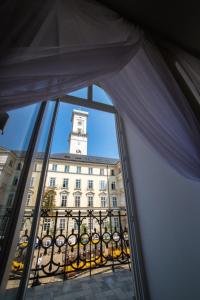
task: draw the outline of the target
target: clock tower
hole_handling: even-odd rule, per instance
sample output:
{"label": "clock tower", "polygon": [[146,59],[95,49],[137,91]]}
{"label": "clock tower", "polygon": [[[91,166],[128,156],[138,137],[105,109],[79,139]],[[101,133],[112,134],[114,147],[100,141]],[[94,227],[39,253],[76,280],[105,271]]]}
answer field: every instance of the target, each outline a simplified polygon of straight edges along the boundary
{"label": "clock tower", "polygon": [[87,130],[87,124],[88,112],[83,111],[74,109],[72,115],[72,131],[69,137],[69,152],[73,154],[87,155],[87,143],[88,139]]}

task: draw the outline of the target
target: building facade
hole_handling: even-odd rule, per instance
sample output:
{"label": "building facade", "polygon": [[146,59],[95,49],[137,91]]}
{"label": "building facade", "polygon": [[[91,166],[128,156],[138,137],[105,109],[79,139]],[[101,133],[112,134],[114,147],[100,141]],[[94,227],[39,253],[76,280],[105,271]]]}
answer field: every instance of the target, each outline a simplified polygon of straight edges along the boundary
{"label": "building facade", "polygon": [[[69,153],[57,153],[50,156],[44,195],[42,203],[43,209],[55,211],[60,211],[59,215],[66,210],[80,211],[85,212],[89,210],[98,211],[105,211],[109,209],[119,210],[125,208],[125,198],[120,161],[116,159],[91,156],[87,156],[87,146],[88,142],[87,125],[88,113],[80,110],[74,110],[72,116],[72,130],[69,136]],[[2,148],[0,150],[0,164],[1,170],[0,183],[1,205],[11,207],[21,170],[23,165],[24,153],[16,151],[8,151]],[[26,209],[27,212],[34,208],[41,173],[43,154],[39,153],[35,161],[31,178],[30,179],[30,185],[27,190]],[[66,222],[66,217],[59,217],[57,224],[58,229],[67,230],[71,231],[72,229],[76,230],[76,223],[72,217],[68,225]],[[40,227],[40,231],[46,231],[51,229],[53,220],[50,218],[44,218],[44,224]],[[99,224],[91,224],[91,220],[88,219],[82,223],[85,227],[93,230]],[[30,219],[24,219],[22,232],[30,229]],[[113,219],[114,226],[119,226],[117,217]]]}

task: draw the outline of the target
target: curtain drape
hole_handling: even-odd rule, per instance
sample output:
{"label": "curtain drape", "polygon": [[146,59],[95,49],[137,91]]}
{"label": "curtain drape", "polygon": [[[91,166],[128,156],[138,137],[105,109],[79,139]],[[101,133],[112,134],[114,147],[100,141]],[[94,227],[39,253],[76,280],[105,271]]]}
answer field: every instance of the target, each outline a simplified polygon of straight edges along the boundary
{"label": "curtain drape", "polygon": [[149,142],[168,162],[173,167],[187,178],[200,180],[200,128],[195,116],[183,94],[176,83],[155,46],[149,42],[145,41],[139,51],[129,63],[119,72],[110,78],[105,79],[101,84],[104,88],[111,96],[116,106],[121,113],[127,115],[132,120],[133,128],[136,126]]}
{"label": "curtain drape", "polygon": [[196,89],[200,95],[200,60],[197,58],[187,53],[181,49],[177,48],[173,48],[173,51],[177,59],[177,63],[182,67],[183,73],[184,71],[187,77],[188,75],[188,82],[190,79],[190,81]]}
{"label": "curtain drape", "polygon": [[[142,32],[133,25],[127,22],[116,13],[93,1],[85,0],[60,0],[51,5],[46,1],[48,8],[48,13],[34,37],[29,47],[20,47],[10,50],[7,55],[0,63],[0,110],[7,110],[21,106],[25,104],[48,99],[52,97],[56,97],[67,93],[90,84],[94,81],[114,72],[119,71],[131,58],[137,52],[142,40]],[[32,36],[32,27],[30,26],[30,33],[26,32],[26,36]],[[33,22],[38,23],[37,19]]]}
{"label": "curtain drape", "polygon": [[[122,117],[125,113],[132,122],[149,142],[164,159],[180,173],[188,178],[198,180],[200,179],[200,134],[199,125],[186,100],[176,83],[155,46],[144,40],[141,30],[124,20],[117,14],[93,1],[81,0],[58,0],[49,5],[48,13],[28,47],[20,47],[9,50],[4,58],[0,63],[0,110],[9,110],[17,107],[63,95],[76,89],[98,82],[111,96]],[[191,65],[191,73],[199,74]],[[26,29],[26,36],[30,36]],[[37,24],[41,23],[36,19]]]}

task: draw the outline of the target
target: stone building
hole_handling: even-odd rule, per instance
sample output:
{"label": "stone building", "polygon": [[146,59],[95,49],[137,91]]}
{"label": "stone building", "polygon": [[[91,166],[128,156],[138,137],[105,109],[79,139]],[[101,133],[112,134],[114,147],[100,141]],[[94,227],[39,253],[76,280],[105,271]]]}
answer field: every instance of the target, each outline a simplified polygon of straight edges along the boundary
{"label": "stone building", "polygon": [[[88,142],[87,123],[88,113],[81,110],[73,110],[72,117],[72,130],[69,136],[69,153],[55,153],[50,156],[42,207],[48,209],[59,211],[59,216],[66,210],[73,210],[73,212],[85,212],[90,208],[95,212],[111,209],[117,210],[125,208],[125,200],[120,161],[117,159],[91,156],[87,155]],[[0,164],[1,168],[0,187],[1,199],[4,199],[4,206],[11,206],[18,181],[23,164],[24,153],[17,151],[6,151],[3,147],[0,151]],[[26,208],[26,213],[34,208],[42,166],[43,153],[38,153],[34,165],[29,187],[27,191]],[[63,213],[63,217],[58,218],[57,227],[65,231],[67,226],[69,231],[77,229],[76,222],[71,218],[68,225]],[[46,231],[51,229],[53,220],[50,218],[44,218],[44,224],[41,230]],[[94,229],[97,225],[92,223],[92,221],[88,219],[83,223],[86,228]],[[24,219],[23,231],[30,228],[29,219]],[[119,227],[118,218],[114,217],[112,221],[114,226]],[[8,182],[5,185],[4,181]]]}

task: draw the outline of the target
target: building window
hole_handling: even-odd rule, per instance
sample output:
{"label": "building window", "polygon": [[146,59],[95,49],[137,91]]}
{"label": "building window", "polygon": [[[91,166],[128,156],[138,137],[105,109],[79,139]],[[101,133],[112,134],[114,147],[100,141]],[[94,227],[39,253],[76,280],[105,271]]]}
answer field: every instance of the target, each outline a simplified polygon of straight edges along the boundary
{"label": "building window", "polygon": [[52,164],[52,171],[57,171],[57,164]]}
{"label": "building window", "polygon": [[16,170],[21,170],[21,163],[18,163],[17,166]]}
{"label": "building window", "polygon": [[51,219],[49,218],[45,218],[44,223],[43,230],[46,231],[50,229],[51,221]]}
{"label": "building window", "polygon": [[80,196],[75,196],[75,207],[80,207]]}
{"label": "building window", "polygon": [[93,219],[89,218],[88,221],[88,227],[89,231],[93,230]]}
{"label": "building window", "polygon": [[103,196],[101,198],[101,207],[104,208],[106,207],[106,198],[107,197]]}
{"label": "building window", "polygon": [[64,169],[66,173],[69,173],[69,165],[65,165],[65,168]]}
{"label": "building window", "polygon": [[66,194],[62,194],[61,197],[61,207],[66,207],[67,205],[67,195]]}
{"label": "building window", "polygon": [[119,218],[118,217],[114,217],[114,227],[119,228]]}
{"label": "building window", "polygon": [[11,159],[9,162],[9,166],[12,167],[13,165],[13,161]]}
{"label": "building window", "polygon": [[78,230],[78,225],[75,219],[74,221],[74,230]]}
{"label": "building window", "polygon": [[31,177],[30,183],[30,187],[33,187],[34,183],[34,177]]}
{"label": "building window", "polygon": [[81,180],[80,179],[76,179],[76,189],[81,189]]}
{"label": "building window", "polygon": [[50,188],[51,187],[55,187],[56,183],[56,178],[52,178],[51,176],[49,183]]}
{"label": "building window", "polygon": [[90,167],[88,169],[88,174],[92,175],[93,173],[93,169],[94,168]]}
{"label": "building window", "polygon": [[10,207],[12,204],[13,199],[14,195],[15,194],[9,194],[7,202],[7,206]]}
{"label": "building window", "polygon": [[100,190],[105,190],[106,188],[106,182],[103,180],[101,180],[99,186]]}
{"label": "building window", "polygon": [[13,186],[16,186],[18,182],[18,177],[16,175],[13,180]]}
{"label": "building window", "polygon": [[116,185],[115,182],[112,182],[111,185],[111,189],[114,190],[116,189]]}
{"label": "building window", "polygon": [[37,163],[35,163],[34,166],[34,171],[37,171]]}
{"label": "building window", "polygon": [[117,198],[116,197],[112,197],[112,206],[116,208],[117,206]]}
{"label": "building window", "polygon": [[28,193],[27,197],[26,206],[29,206],[31,201],[31,197],[32,197],[31,193]]}
{"label": "building window", "polygon": [[69,179],[65,178],[63,180],[63,188],[68,188],[68,180]]}
{"label": "building window", "polygon": [[102,168],[100,168],[100,175],[102,175],[103,177],[104,173],[104,169]]}
{"label": "building window", "polygon": [[51,194],[48,194],[46,201],[46,206],[49,207],[53,207],[54,205],[54,196],[51,192]]}
{"label": "building window", "polygon": [[81,166],[77,166],[77,174],[80,174],[81,172]]}
{"label": "building window", "polygon": [[60,230],[64,230],[65,229],[65,225],[66,219],[65,218],[61,218],[60,221],[60,222],[59,226]]}
{"label": "building window", "polygon": [[88,196],[88,207],[93,207],[93,196]]}
{"label": "building window", "polygon": [[78,135],[81,135],[82,131],[82,129],[80,128],[78,128]]}
{"label": "building window", "polygon": [[93,189],[93,180],[88,180],[88,189]]}
{"label": "building window", "polygon": [[115,176],[115,174],[114,169],[111,169],[111,176]]}

